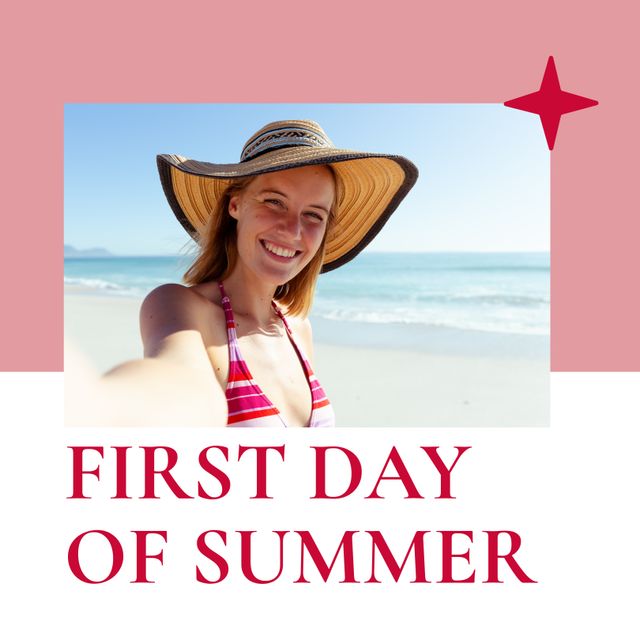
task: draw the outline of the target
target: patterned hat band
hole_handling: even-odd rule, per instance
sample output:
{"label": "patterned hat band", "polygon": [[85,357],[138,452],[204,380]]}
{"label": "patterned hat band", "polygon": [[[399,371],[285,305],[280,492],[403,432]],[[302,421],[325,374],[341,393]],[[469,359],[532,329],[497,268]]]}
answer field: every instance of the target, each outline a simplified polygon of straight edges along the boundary
{"label": "patterned hat band", "polygon": [[278,148],[303,146],[321,148],[334,148],[333,144],[326,134],[320,127],[312,129],[297,123],[292,127],[289,121],[288,126],[275,128],[273,126],[285,123],[273,123],[262,129],[247,142],[241,154],[240,162],[246,162]]}

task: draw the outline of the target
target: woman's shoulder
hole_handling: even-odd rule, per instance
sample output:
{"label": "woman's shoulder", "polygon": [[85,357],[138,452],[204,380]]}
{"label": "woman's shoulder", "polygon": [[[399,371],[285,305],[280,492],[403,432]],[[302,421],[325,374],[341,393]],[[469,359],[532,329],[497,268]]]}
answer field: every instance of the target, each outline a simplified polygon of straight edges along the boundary
{"label": "woman's shoulder", "polygon": [[165,335],[178,331],[194,329],[207,334],[212,331],[225,330],[224,312],[220,304],[219,295],[216,299],[214,288],[202,285],[186,286],[178,284],[164,284],[151,291],[143,301],[140,313],[140,321],[143,335],[155,334],[159,333]]}
{"label": "woman's shoulder", "polygon": [[292,330],[295,330],[298,334],[303,335],[308,335],[310,338],[312,331],[312,327],[309,318],[305,316],[286,315],[287,321]]}
{"label": "woman's shoulder", "polygon": [[213,288],[209,282],[202,285],[188,286],[171,283],[161,285],[150,292],[143,301],[142,308],[143,313],[167,315],[167,313],[185,316],[194,311],[201,312],[204,308],[210,313],[223,315],[219,294],[216,295],[217,287]]}
{"label": "woman's shoulder", "polygon": [[287,316],[287,321],[292,332],[300,343],[305,354],[311,359],[313,356],[313,338],[311,322],[307,316]]}

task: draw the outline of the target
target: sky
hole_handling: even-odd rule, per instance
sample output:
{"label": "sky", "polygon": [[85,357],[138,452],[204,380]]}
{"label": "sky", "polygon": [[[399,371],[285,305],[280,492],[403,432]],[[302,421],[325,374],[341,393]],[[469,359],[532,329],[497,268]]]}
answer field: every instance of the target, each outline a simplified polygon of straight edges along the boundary
{"label": "sky", "polygon": [[401,104],[69,104],[65,106],[65,243],[80,249],[103,247],[118,255],[171,255],[183,252],[191,241],[173,215],[161,189],[155,159],[157,153],[173,153],[199,160],[220,163],[237,162],[245,140],[268,122],[285,119],[316,119],[338,148],[404,155],[418,166],[420,177],[413,188],[367,251],[549,251],[550,156],[538,117],[494,104]]}

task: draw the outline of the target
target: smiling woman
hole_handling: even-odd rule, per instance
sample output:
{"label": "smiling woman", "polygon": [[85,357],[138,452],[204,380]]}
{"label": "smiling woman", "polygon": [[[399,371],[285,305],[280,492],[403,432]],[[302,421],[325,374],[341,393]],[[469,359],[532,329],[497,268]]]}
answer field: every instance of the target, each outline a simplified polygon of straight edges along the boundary
{"label": "smiling woman", "polygon": [[317,122],[287,121],[268,124],[247,141],[238,164],[213,164],[171,155],[157,156],[163,190],[177,218],[198,243],[200,253],[185,275],[185,285],[164,285],[151,292],[143,303],[140,317],[145,359],[118,366],[102,379],[113,403],[120,391],[127,396],[119,419],[111,413],[109,420],[123,424],[167,424],[181,414],[180,424],[292,427],[334,426],[333,408],[312,370],[311,328],[307,318],[319,272],[337,268],[355,257],[376,235],[415,182],[418,170],[411,162],[399,156],[336,149]]}

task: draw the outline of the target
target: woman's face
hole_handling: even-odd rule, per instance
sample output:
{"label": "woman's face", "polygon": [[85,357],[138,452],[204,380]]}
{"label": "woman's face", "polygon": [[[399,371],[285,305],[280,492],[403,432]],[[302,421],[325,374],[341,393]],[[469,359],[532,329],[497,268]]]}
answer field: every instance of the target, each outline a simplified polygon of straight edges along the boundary
{"label": "woman's face", "polygon": [[321,246],[335,195],[335,184],[331,171],[322,165],[303,167],[259,175],[241,192],[230,199],[229,214],[237,220],[237,245],[239,261],[262,279],[275,286],[281,285],[293,278],[310,262]]}

